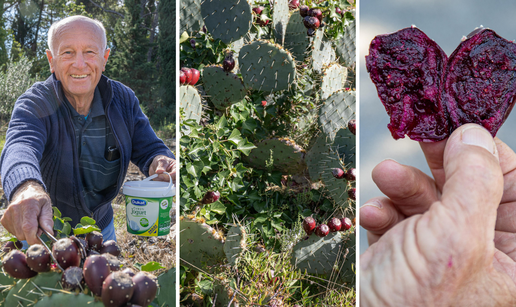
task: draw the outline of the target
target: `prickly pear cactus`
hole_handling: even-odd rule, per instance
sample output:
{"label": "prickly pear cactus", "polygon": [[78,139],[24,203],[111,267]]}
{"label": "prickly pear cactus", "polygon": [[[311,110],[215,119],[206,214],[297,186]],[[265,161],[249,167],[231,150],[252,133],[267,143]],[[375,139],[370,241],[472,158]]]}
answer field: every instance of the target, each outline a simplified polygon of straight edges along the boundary
{"label": "prickly pear cactus", "polygon": [[346,249],[344,253],[345,257],[345,260],[342,266],[341,271],[341,279],[346,283],[350,285],[355,285],[356,267],[356,233],[350,233],[347,238],[344,239],[344,246]]}
{"label": "prickly pear cactus", "polygon": [[356,149],[356,136],[350,132],[348,128],[343,128],[337,132],[334,141],[331,146],[331,150],[337,152],[340,158],[344,163],[346,168],[356,168],[356,157],[355,153]]}
{"label": "prickly pear cactus", "polygon": [[[298,9],[290,15],[286,29],[283,44],[284,48],[291,52],[295,60],[302,62],[308,54],[310,43],[310,39],[307,35],[307,30],[303,24],[303,19],[300,15]],[[281,43],[277,38],[276,42]]]}
{"label": "prickly pear cactus", "polygon": [[224,240],[215,229],[206,224],[201,220],[196,218],[192,219],[186,217],[182,217],[180,223],[180,257],[185,261],[187,265],[199,268],[206,268],[206,264],[210,265],[225,257],[223,246],[224,246]]}
{"label": "prickly pear cactus", "polygon": [[17,280],[11,277],[7,274],[1,270],[0,271],[0,306],[4,306],[3,302],[4,303],[7,296],[11,288],[15,286]]}
{"label": "prickly pear cactus", "polygon": [[158,278],[159,291],[155,301],[159,304],[157,305],[166,307],[167,306],[176,306],[176,277],[175,279],[176,272],[176,268],[171,268],[162,274]]}
{"label": "prickly pear cactus", "polygon": [[[238,306],[243,303],[238,294],[235,295],[235,291],[230,287],[230,282],[223,280],[215,280],[214,287],[213,291],[217,298],[215,303],[215,307],[219,307]],[[232,299],[233,299],[231,306],[229,304]]]}
{"label": "prickly pear cactus", "polygon": [[356,38],[355,19],[349,23],[349,25],[345,29],[344,35],[336,42],[336,53],[339,57],[339,61],[345,66],[354,68],[356,65]]}
{"label": "prickly pear cactus", "polygon": [[288,1],[282,0],[274,0],[274,4],[273,9],[272,18],[274,33],[276,39],[282,46],[285,38],[285,34],[289,17],[289,12]]}
{"label": "prickly pear cactus", "polygon": [[228,231],[224,245],[224,251],[229,264],[234,266],[239,257],[246,247],[246,240],[247,236],[244,228],[240,226],[234,225]]}
{"label": "prickly pear cactus", "polygon": [[311,235],[309,239],[300,241],[299,243],[294,246],[292,256],[292,263],[298,268],[310,274],[317,275],[322,275],[328,277],[334,273],[338,272],[342,259],[343,238],[341,232],[334,232],[322,238],[318,237],[314,234]]}
{"label": "prickly pear cactus", "polygon": [[[6,298],[5,303],[6,306],[29,306],[43,298],[44,296],[49,295],[54,291],[50,290],[44,290],[41,288],[54,289],[58,291],[62,289],[60,283],[62,274],[57,272],[50,272],[48,273],[41,273],[34,277],[29,279],[20,279],[10,291]],[[39,289],[36,288],[36,284]]]}
{"label": "prickly pear cactus", "polygon": [[84,294],[80,293],[76,294],[59,293],[55,293],[50,296],[45,296],[32,307],[64,307],[77,306],[100,307],[104,307],[104,304],[101,302],[95,302],[95,298],[89,295]]}
{"label": "prickly pear cactus", "polygon": [[295,64],[292,57],[288,51],[284,50],[281,46],[270,43],[266,41],[255,41],[242,47],[239,56],[240,70],[245,86],[255,90],[267,92],[273,92],[283,90],[289,88],[290,84],[295,80],[296,75]]}
{"label": "prickly pear cactus", "polygon": [[336,60],[336,55],[334,50],[332,47],[332,42],[328,40],[328,39],[324,37],[324,32],[320,28],[316,33],[312,49],[312,61],[313,69],[318,72],[321,73],[324,66],[330,64]]}
{"label": "prickly pear cactus", "polygon": [[356,96],[355,92],[341,90],[334,93],[324,101],[319,111],[319,123],[324,134],[326,134],[332,142],[337,132],[343,128],[347,129],[348,122],[356,116],[355,112]]}
{"label": "prickly pear cactus", "polygon": [[257,148],[253,149],[246,159],[251,166],[261,169],[267,169],[267,165],[270,161],[272,156],[273,169],[286,174],[297,174],[301,173],[307,168],[304,160],[305,152],[301,147],[291,140],[284,138],[276,138],[274,139],[267,139],[255,145]]}
{"label": "prickly pear cactus", "polygon": [[184,111],[185,116],[185,120],[194,119],[199,124],[202,114],[202,107],[201,98],[196,88],[186,85],[188,86],[180,86],[180,106]]}
{"label": "prickly pear cactus", "polygon": [[207,30],[215,39],[219,39],[226,44],[228,44],[239,39],[248,33],[251,28],[252,22],[252,18],[251,7],[246,0],[204,0],[201,4],[201,11]]}
{"label": "prickly pear cactus", "polygon": [[185,32],[190,33],[200,30],[204,24],[201,13],[201,0],[180,0],[180,29],[181,33]]}
{"label": "prickly pear cactus", "polygon": [[336,63],[332,63],[323,69],[323,75],[321,85],[321,92],[320,96],[322,100],[324,100],[337,91],[343,89],[347,81],[348,69]]}
{"label": "prickly pear cactus", "polygon": [[210,97],[215,107],[220,110],[224,110],[233,104],[244,99],[246,92],[242,81],[236,74],[225,72],[221,66],[208,66],[203,69],[203,82],[205,91]]}

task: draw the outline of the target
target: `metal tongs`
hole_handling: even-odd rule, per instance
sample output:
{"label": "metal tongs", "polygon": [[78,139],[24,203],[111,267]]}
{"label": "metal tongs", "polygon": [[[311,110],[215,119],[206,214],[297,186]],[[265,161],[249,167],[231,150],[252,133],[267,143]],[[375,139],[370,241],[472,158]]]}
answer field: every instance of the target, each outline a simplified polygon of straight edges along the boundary
{"label": "metal tongs", "polygon": [[[41,237],[38,236],[39,241],[40,241],[45,248],[49,253],[53,261],[60,270],[64,272],[64,270],[60,265],[59,263],[55,258],[52,252],[41,238]],[[38,229],[41,229],[43,233],[55,243],[57,240],[54,236],[42,228],[41,227]]]}

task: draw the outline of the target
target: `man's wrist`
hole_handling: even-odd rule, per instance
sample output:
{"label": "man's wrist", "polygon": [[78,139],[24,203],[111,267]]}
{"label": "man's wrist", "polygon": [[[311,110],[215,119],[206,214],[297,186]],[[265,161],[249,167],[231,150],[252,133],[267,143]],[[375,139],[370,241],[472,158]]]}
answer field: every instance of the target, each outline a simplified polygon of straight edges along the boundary
{"label": "man's wrist", "polygon": [[17,187],[17,188],[13,193],[10,202],[14,201],[20,194],[32,188],[32,189],[42,191],[40,192],[48,195],[44,188],[43,187],[38,181],[32,180],[27,180]]}

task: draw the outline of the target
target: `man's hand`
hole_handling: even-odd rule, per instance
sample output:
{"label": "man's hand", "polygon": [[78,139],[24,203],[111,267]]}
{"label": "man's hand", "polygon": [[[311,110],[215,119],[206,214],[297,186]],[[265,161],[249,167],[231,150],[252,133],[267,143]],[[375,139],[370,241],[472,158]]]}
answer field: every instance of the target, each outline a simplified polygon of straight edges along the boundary
{"label": "man's hand", "polygon": [[168,172],[172,178],[172,179],[175,184],[176,170],[176,160],[171,158],[164,155],[157,155],[153,160],[149,168],[149,175],[160,174],[154,180],[160,181],[164,181],[169,182],[169,177],[167,174],[163,174],[164,172]]}
{"label": "man's hand", "polygon": [[[372,221],[379,217],[381,211],[390,213],[383,215],[387,231],[375,238],[377,242],[371,245],[361,257],[361,306],[514,306],[516,302],[516,255],[514,246],[515,232],[494,232],[498,214],[503,206],[499,204],[507,198],[508,189],[511,185],[504,181],[512,171],[502,172],[508,164],[499,144],[495,143],[488,131],[476,125],[470,124],[459,128],[442,144],[444,152],[440,158],[436,155],[433,161],[442,160],[441,168],[430,165],[436,182],[415,169],[405,167],[390,161],[382,166],[395,171],[392,179],[413,180],[399,183],[390,183],[392,191],[386,194],[389,198],[375,199],[371,202],[381,208],[365,206],[361,210],[361,220]],[[383,169],[377,176],[377,183],[387,189],[387,179]]]}
{"label": "man's hand", "polygon": [[13,198],[0,221],[7,231],[16,236],[20,240],[26,240],[29,245],[35,244],[40,242],[37,238],[41,233],[40,227],[53,234],[53,214],[51,200],[48,194],[46,193],[41,185],[33,181],[27,181],[20,186],[16,191]]}

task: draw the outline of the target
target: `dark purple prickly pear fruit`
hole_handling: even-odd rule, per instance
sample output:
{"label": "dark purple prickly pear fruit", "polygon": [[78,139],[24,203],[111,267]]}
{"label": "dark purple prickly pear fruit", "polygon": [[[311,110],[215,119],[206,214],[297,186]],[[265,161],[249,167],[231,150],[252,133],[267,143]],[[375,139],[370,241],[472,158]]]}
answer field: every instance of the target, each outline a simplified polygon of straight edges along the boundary
{"label": "dark purple prickly pear fruit", "polygon": [[355,181],[356,179],[356,170],[355,168],[351,168],[347,170],[345,174],[345,179],[349,181]]}
{"label": "dark purple prickly pear fruit", "polygon": [[76,236],[71,236],[70,239],[72,239],[78,248],[79,254],[81,256],[81,260],[85,259],[87,256],[87,242],[84,240],[80,238],[74,237]]}
{"label": "dark purple prickly pear fruit", "polygon": [[148,306],[154,299],[156,295],[158,289],[158,285],[155,276],[149,273],[144,272],[140,272],[132,277],[134,284],[134,290],[132,298],[130,300],[131,303],[143,306]]}
{"label": "dark purple prickly pear fruit", "polygon": [[322,224],[318,226],[315,231],[315,234],[320,237],[324,237],[328,235],[330,230],[329,231],[329,227],[325,224]]}
{"label": "dark purple prickly pear fruit", "polygon": [[342,224],[341,230],[348,230],[350,229],[352,225],[352,221],[349,218],[345,217],[343,218],[341,218],[341,226]]}
{"label": "dark purple prickly pear fruit", "polygon": [[22,252],[20,250],[14,249],[4,256],[3,261],[3,270],[8,273],[11,277],[21,279],[25,279],[33,277],[37,275],[38,273],[30,269],[27,263],[26,259],[26,255]]}
{"label": "dark purple prickly pear fruit", "polygon": [[318,19],[312,16],[306,16],[305,18],[304,16],[303,22],[304,26],[309,29],[315,29],[319,28],[320,24],[320,23]]}
{"label": "dark purple prickly pear fruit", "polygon": [[103,236],[101,232],[96,231],[92,231],[86,235],[87,247],[88,249],[93,250],[99,252],[102,246],[103,240]]}
{"label": "dark purple prickly pear fruit", "polygon": [[302,17],[304,17],[308,16],[309,8],[307,5],[301,5],[299,8],[299,12]]}
{"label": "dark purple prickly pear fruit", "polygon": [[102,301],[106,307],[117,307],[122,306],[128,303],[132,296],[134,291],[134,283],[129,275],[121,272],[113,272],[106,278],[103,284],[102,289],[102,293],[101,297]]}
{"label": "dark purple prickly pear fruit", "polygon": [[84,279],[88,287],[96,296],[100,296],[102,291],[102,286],[103,282],[111,272],[108,261],[107,259],[99,255],[92,255],[87,258],[84,263],[83,267],[83,271]]}
{"label": "dark purple prickly pear fruit", "polygon": [[331,218],[327,225],[329,229],[330,232],[336,232],[340,230],[342,226],[341,221],[340,219],[333,217],[335,218]]}
{"label": "dark purple prickly pear fruit", "polygon": [[195,39],[191,39],[190,42],[191,47],[194,48],[196,47],[196,40]]}
{"label": "dark purple prickly pear fruit", "polygon": [[348,128],[350,132],[354,135],[356,135],[356,119],[353,119],[348,122]]}
{"label": "dark purple prickly pear fruit", "polygon": [[315,35],[316,31],[317,30],[311,29],[307,29],[307,36],[311,36],[310,37]]}
{"label": "dark purple prickly pear fruit", "polygon": [[209,204],[218,201],[220,197],[220,192],[216,191],[208,191],[204,196],[201,202],[203,203],[201,204]]}
{"label": "dark purple prickly pear fruit", "polygon": [[321,21],[322,23],[322,11],[319,9],[310,9],[308,13],[309,16],[312,16],[318,19],[320,23]]}
{"label": "dark purple prickly pear fruit", "polygon": [[353,200],[356,200],[356,188],[350,188],[348,191],[348,197]]}
{"label": "dark purple prickly pear fruit", "polygon": [[227,72],[230,72],[234,69],[235,65],[235,61],[232,54],[228,56],[224,59],[224,60],[222,64],[223,68],[223,70]]}
{"label": "dark purple prickly pear fruit", "polygon": [[9,241],[3,246],[2,251],[7,253],[11,251],[11,250],[18,249],[18,250],[22,248],[23,247],[23,243],[21,241],[17,240],[15,241]]}
{"label": "dark purple prickly pear fruit", "polygon": [[127,274],[132,277],[134,277],[136,273],[135,273],[133,269],[129,268],[126,268],[122,270],[122,272]]}
{"label": "dark purple prickly pear fruit", "polygon": [[180,70],[180,84],[183,85],[186,83],[186,75],[184,71]]}
{"label": "dark purple prickly pear fruit", "polygon": [[103,254],[107,253],[111,254],[116,257],[118,257],[119,256],[121,252],[120,249],[117,244],[114,240],[109,240],[105,242],[104,242],[102,247],[101,248],[100,253]]}
{"label": "dark purple prickly pear fruit", "polygon": [[79,266],[81,259],[78,248],[76,244],[72,239],[68,238],[62,238],[53,244],[52,251],[55,258],[60,265],[64,270],[71,266]]}
{"label": "dark purple prickly pear fruit", "polygon": [[184,67],[180,69],[182,70],[180,71],[183,71],[185,75],[185,84],[190,84],[192,77],[192,73],[190,69],[191,68]]}
{"label": "dark purple prickly pear fruit", "polygon": [[51,258],[50,254],[44,246],[40,244],[34,244],[27,249],[26,256],[27,265],[34,271],[39,273],[46,272],[50,271]]}
{"label": "dark purple prickly pear fruit", "polygon": [[306,217],[303,221],[302,226],[305,231],[308,235],[311,235],[314,231],[316,227],[316,222],[314,218],[312,217]]}
{"label": "dark purple prickly pear fruit", "polygon": [[294,10],[299,7],[300,3],[299,0],[290,0],[288,5],[290,10]]}
{"label": "dark purple prickly pear fruit", "polygon": [[261,15],[262,11],[263,13],[264,8],[263,6],[259,6],[252,9],[252,11],[258,15]]}
{"label": "dark purple prickly pear fruit", "polygon": [[87,257],[93,255],[100,255],[100,253],[94,250],[88,250],[87,253]]}
{"label": "dark purple prickly pear fruit", "polygon": [[262,20],[259,18],[258,17],[257,22],[261,27],[268,25],[267,24],[271,21],[269,20]]}
{"label": "dark purple prickly pear fruit", "polygon": [[118,258],[108,253],[107,253],[100,255],[103,257],[107,260],[111,271],[113,272],[116,271],[120,271],[121,269],[121,263],[119,259],[118,261]]}
{"label": "dark purple prickly pear fruit", "polygon": [[66,269],[63,273],[61,280],[62,286],[65,289],[72,290],[78,290],[76,289],[82,290],[84,287],[85,283],[83,275],[83,270],[82,268],[73,266]]}
{"label": "dark purple prickly pear fruit", "polygon": [[343,169],[339,168],[333,168],[331,171],[334,178],[339,179],[343,179],[345,175],[345,173]]}
{"label": "dark purple prickly pear fruit", "polygon": [[340,7],[336,7],[335,10],[336,14],[342,15],[342,9]]}
{"label": "dark purple prickly pear fruit", "polygon": [[389,129],[394,139],[404,138],[405,134],[412,140],[434,142],[445,139],[450,133],[446,110],[441,97],[441,85],[447,60],[447,56],[438,45],[419,29],[413,27],[403,29],[391,34],[375,36],[370,45],[369,54],[366,58],[366,66],[372,80],[376,86],[378,95],[390,117]]}
{"label": "dark purple prickly pear fruit", "polygon": [[443,85],[443,104],[447,107],[452,131],[462,125],[468,123],[475,123],[481,125],[489,131],[494,137],[510,113],[514,105],[516,93],[516,76],[513,71],[516,66],[516,44],[501,37],[491,30],[480,28],[471,33],[465,41],[461,42],[449,58],[445,73],[445,81]]}

